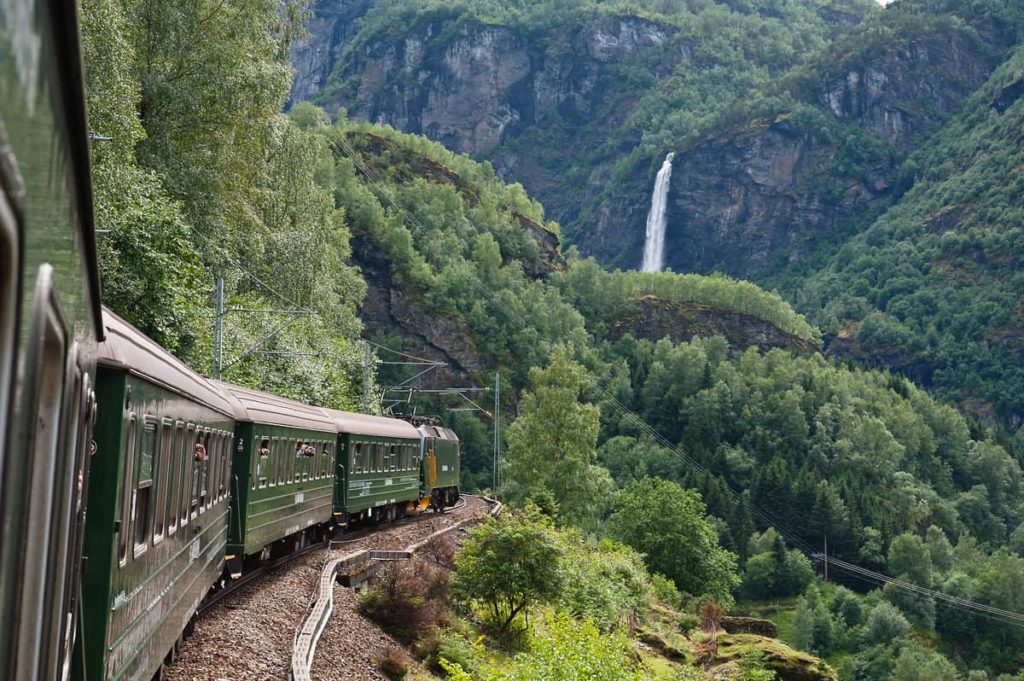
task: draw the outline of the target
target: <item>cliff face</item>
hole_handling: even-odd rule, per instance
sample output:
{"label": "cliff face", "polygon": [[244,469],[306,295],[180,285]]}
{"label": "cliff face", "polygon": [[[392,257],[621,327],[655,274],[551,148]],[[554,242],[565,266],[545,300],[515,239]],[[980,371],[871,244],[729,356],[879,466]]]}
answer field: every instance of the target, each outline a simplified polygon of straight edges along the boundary
{"label": "cliff face", "polygon": [[[837,153],[837,143],[806,126],[780,118],[772,122],[758,121],[727,137],[707,140],[679,154],[674,163],[667,210],[666,263],[673,270],[705,272],[718,268],[738,277],[751,278],[781,264],[792,263],[813,252],[818,242],[832,234],[870,203],[890,193],[895,167],[882,161],[864,172],[842,181],[835,196],[825,196],[808,188],[836,180],[832,162]],[[615,223],[599,225],[615,234]]]}
{"label": "cliff face", "polygon": [[[597,17],[538,30],[484,23],[453,13],[421,17],[409,25],[367,36],[359,30],[372,1],[346,2],[319,0],[313,9],[309,38],[292,50],[296,73],[291,100],[313,99],[334,116],[343,107],[350,118],[391,125],[400,131],[427,135],[452,150],[490,160],[503,180],[520,183],[545,206],[549,217],[566,225],[575,220],[587,196],[599,193],[607,172],[588,179],[590,169],[572,160],[591,156],[616,135],[639,101],[641,88],[659,81],[691,57],[692,45],[671,26],[632,16]],[[638,140],[631,140],[616,153],[627,153]],[[606,172],[613,159],[602,164]]]}
{"label": "cliff face", "polygon": [[[998,62],[997,50],[963,29],[944,29],[892,47],[869,59],[853,60],[836,75],[823,74],[804,86],[803,117],[781,109],[775,121],[753,120],[743,126],[732,124],[676,153],[667,213],[666,266],[676,271],[708,272],[717,268],[735,276],[761,280],[817,252],[820,245],[855,232],[903,187],[896,187],[901,161],[961,108],[967,97],[983,84]],[[592,225],[580,233],[581,251],[617,265],[636,266],[641,257],[649,196],[638,196],[600,209]],[[1013,95],[1009,91],[991,104],[996,109]]]}
{"label": "cliff face", "polygon": [[913,149],[942,122],[959,111],[965,99],[984,82],[996,64],[990,49],[959,31],[941,31],[893,48],[864,64],[850,68],[840,76],[822,83],[816,98],[818,104],[838,118],[852,121],[902,150]]}
{"label": "cliff face", "polygon": [[354,35],[351,22],[363,7],[350,6],[344,13],[317,9],[310,40],[297,48],[293,62],[298,70],[292,100],[310,98],[332,68],[339,69],[335,79],[342,83],[334,92],[325,92],[319,99],[330,113],[344,106],[353,117],[389,124],[402,131],[425,134],[452,150],[478,156],[489,154],[501,143],[552,113],[570,121],[585,122],[609,105],[604,96],[613,86],[614,70],[605,67],[652,56],[657,68],[668,69],[686,54],[685,47],[673,41],[671,29],[636,17],[613,17],[557,29],[537,37],[506,26],[485,24],[452,16],[420,21],[397,38],[390,34],[374,36],[354,50],[344,53]]}

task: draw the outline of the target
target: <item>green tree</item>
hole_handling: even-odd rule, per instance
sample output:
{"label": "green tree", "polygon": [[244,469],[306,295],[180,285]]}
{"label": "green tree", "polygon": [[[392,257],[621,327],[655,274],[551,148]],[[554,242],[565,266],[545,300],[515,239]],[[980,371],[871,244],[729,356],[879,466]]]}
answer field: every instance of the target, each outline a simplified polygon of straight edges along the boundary
{"label": "green tree", "polygon": [[607,524],[609,535],[644,554],[649,570],[671,578],[680,589],[693,595],[709,594],[721,602],[732,603],[732,590],[740,583],[736,571],[736,555],[721,548],[716,532],[704,514],[705,508],[698,493],[684,489],[675,483],[655,478],[647,478],[630,484],[622,493]]}
{"label": "green tree", "polygon": [[557,503],[561,520],[576,523],[595,517],[612,488],[610,477],[606,470],[596,464],[596,445],[599,427],[599,412],[596,406],[579,403],[580,394],[585,385],[585,369],[571,360],[569,348],[559,345],[553,350],[550,364],[545,368],[535,368],[530,371],[531,391],[524,395],[522,402],[522,414],[508,429],[508,463],[505,469],[505,480],[510,491],[517,497],[526,498],[543,490],[551,491]]}
{"label": "green tree", "polygon": [[954,665],[948,660],[937,652],[916,646],[907,646],[902,651],[896,661],[892,676],[892,681],[960,681],[961,676]]}
{"label": "green tree", "polygon": [[489,620],[502,634],[507,635],[517,617],[522,613],[526,618],[532,605],[553,600],[558,596],[562,580],[559,549],[551,528],[534,507],[528,506],[524,512],[507,512],[497,519],[490,519],[471,533],[456,560],[453,589],[463,599],[481,604],[486,610]]}

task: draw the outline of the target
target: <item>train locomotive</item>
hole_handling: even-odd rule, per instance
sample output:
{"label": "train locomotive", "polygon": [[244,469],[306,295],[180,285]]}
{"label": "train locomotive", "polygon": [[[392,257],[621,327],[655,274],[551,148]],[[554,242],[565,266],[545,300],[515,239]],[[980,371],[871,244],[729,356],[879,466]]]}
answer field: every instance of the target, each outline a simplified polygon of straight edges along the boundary
{"label": "train locomotive", "polygon": [[76,3],[69,0],[10,0],[0,4],[0,527],[0,679],[152,679],[172,660],[203,599],[253,567],[360,522],[383,522],[430,508],[440,512],[459,500],[459,438],[435,421],[398,419],[329,410],[204,378],[111,312],[102,309],[91,191],[88,126],[85,113]]}

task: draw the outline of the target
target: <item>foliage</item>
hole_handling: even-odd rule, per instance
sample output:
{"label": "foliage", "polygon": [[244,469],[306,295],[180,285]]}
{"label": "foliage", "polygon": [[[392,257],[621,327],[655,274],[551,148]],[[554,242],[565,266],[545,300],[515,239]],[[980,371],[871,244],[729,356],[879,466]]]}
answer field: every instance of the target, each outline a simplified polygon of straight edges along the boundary
{"label": "foliage", "polygon": [[397,639],[404,642],[413,641],[445,618],[450,597],[447,572],[430,564],[418,561],[384,562],[374,574],[370,589],[361,596],[359,603],[360,612],[376,622]]}
{"label": "foliage", "polygon": [[539,679],[554,681],[573,681],[579,679],[588,679],[592,681],[638,681],[645,677],[637,668],[629,642],[622,633],[603,634],[590,621],[579,622],[564,614],[545,617],[531,637],[529,652],[517,654],[508,669],[485,674],[486,681],[532,681]]}
{"label": "foliage", "polygon": [[762,533],[753,535],[749,541],[748,557],[743,573],[742,593],[748,598],[755,600],[765,600],[770,598],[792,596],[803,592],[814,577],[814,571],[810,562],[799,550],[786,548],[784,539],[772,527]]}
{"label": "foliage", "polygon": [[531,605],[552,601],[559,595],[562,579],[559,563],[560,553],[550,525],[537,513],[535,508],[528,507],[525,511],[504,513],[499,519],[490,519],[472,532],[456,559],[456,571],[453,582],[454,592],[464,599],[481,604],[485,608],[489,622],[505,637],[521,612],[526,619]]}
{"label": "foliage", "polygon": [[552,493],[561,520],[577,523],[585,519],[594,517],[611,490],[610,476],[596,464],[596,446],[599,424],[599,412],[596,406],[578,403],[581,391],[585,388],[585,369],[572,361],[567,348],[560,346],[553,351],[551,362],[546,369],[534,368],[530,371],[531,392],[524,395],[521,404],[521,414],[507,430],[509,462],[504,466],[506,485],[515,497],[526,498],[545,491]]}
{"label": "foliage", "polygon": [[406,678],[408,670],[408,657],[402,648],[395,646],[386,647],[380,657],[374,658],[373,663],[386,677],[392,681],[401,681]]}
{"label": "foliage", "polygon": [[792,309],[777,293],[766,291],[751,283],[734,279],[718,274],[707,276],[669,272],[606,271],[592,258],[580,259],[575,251],[570,251],[567,270],[554,278],[554,283],[561,287],[567,299],[586,316],[588,325],[599,333],[612,323],[638,309],[640,300],[652,296],[660,300],[694,302],[720,309],[743,313],[771,323],[784,332],[820,345],[820,332]]}
{"label": "foliage", "polygon": [[[234,0],[185,4],[148,0],[88,0],[82,4],[82,35],[89,115],[94,130],[113,139],[94,146],[93,180],[105,303],[143,331],[203,372],[212,366],[212,297],[215,278],[224,277],[227,300],[237,308],[262,310],[225,317],[227,380],[337,407],[355,407],[361,387],[348,378],[355,349],[351,340],[360,330],[354,311],[366,288],[347,260],[350,254],[344,213],[333,200],[330,149],[307,114],[301,128],[280,113],[290,84],[289,47],[302,18],[301,4],[280,5],[276,0]],[[284,314],[271,312],[284,306],[292,309]]]}
{"label": "foliage", "polygon": [[705,508],[698,493],[685,489],[674,483],[656,478],[647,478],[633,483],[624,489],[607,524],[610,536],[644,554],[649,569],[671,578],[680,590],[696,595],[709,594],[722,603],[732,603],[731,589],[738,584],[735,555],[720,548],[715,530],[704,516]]}
{"label": "foliage", "polygon": [[650,601],[652,587],[641,556],[631,549],[606,539],[601,541],[587,540],[578,529],[561,532],[563,585],[558,601],[559,607],[576,619],[589,620],[603,632],[635,626]]}

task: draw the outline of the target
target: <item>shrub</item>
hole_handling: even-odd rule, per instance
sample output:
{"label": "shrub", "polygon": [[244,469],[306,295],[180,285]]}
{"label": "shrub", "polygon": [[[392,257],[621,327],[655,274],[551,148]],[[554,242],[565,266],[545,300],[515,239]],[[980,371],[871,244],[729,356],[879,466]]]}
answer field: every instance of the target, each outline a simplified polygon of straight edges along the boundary
{"label": "shrub", "polygon": [[661,602],[674,608],[679,608],[682,600],[681,595],[672,580],[658,573],[652,573],[649,580],[655,597]]}
{"label": "shrub", "polygon": [[420,549],[420,554],[437,565],[448,570],[454,569],[457,544],[451,534],[443,534],[432,538]]}
{"label": "shrub", "polygon": [[372,588],[360,599],[359,606],[360,611],[398,639],[405,642],[414,641],[437,622],[445,618],[450,598],[447,573],[433,565],[420,561],[395,562],[383,562],[372,580]]}
{"label": "shrub", "polygon": [[383,651],[381,656],[373,659],[374,665],[389,679],[393,681],[402,681],[406,676],[408,672],[408,658],[404,650],[397,646],[390,646]]}

